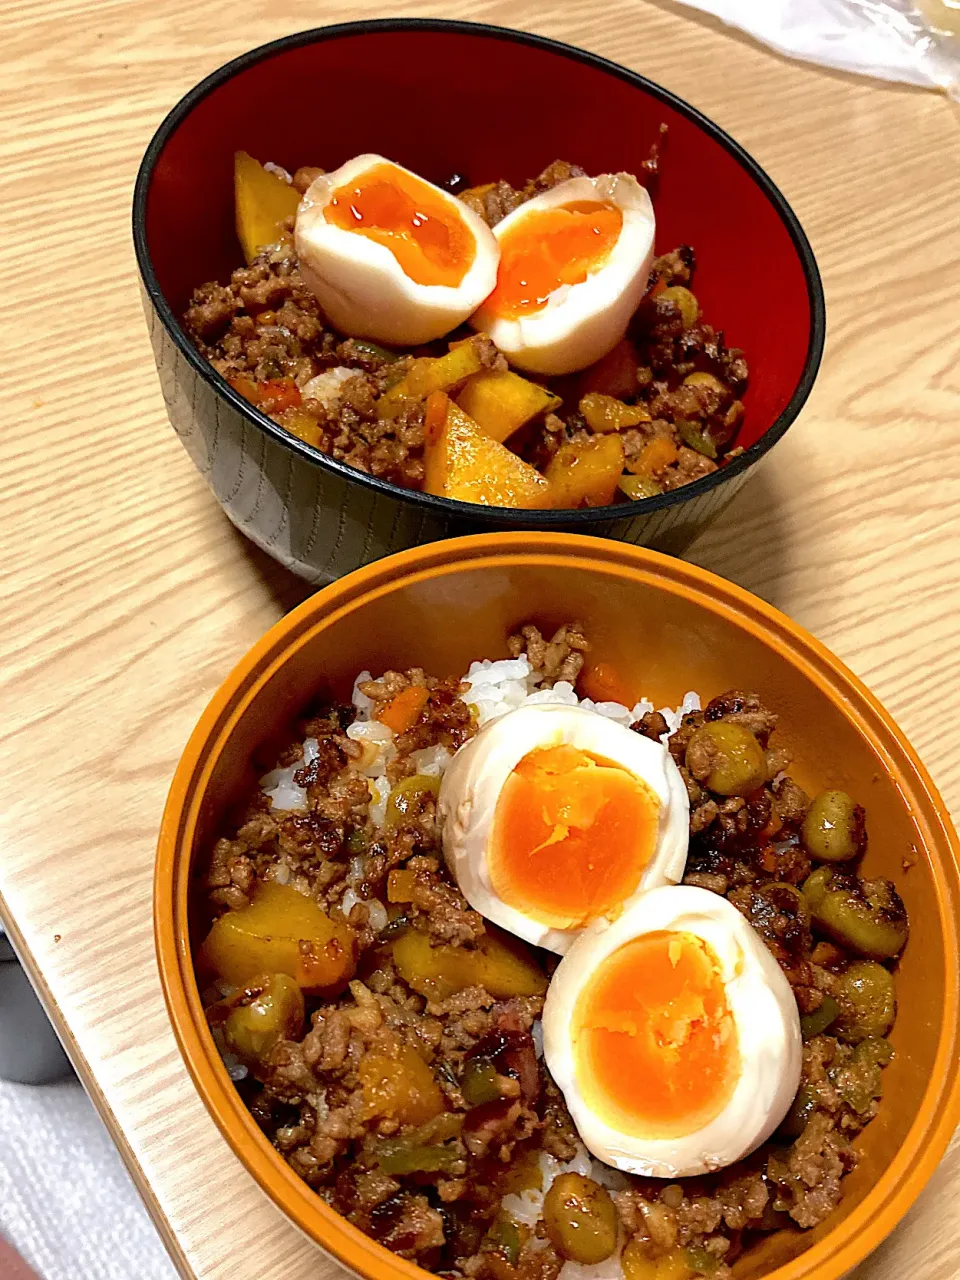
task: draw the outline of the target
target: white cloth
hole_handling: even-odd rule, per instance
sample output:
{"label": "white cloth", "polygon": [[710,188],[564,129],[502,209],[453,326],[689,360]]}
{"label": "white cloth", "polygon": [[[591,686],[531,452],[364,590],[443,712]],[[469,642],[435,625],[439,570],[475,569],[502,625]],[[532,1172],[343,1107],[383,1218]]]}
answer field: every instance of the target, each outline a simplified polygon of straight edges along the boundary
{"label": "white cloth", "polygon": [[73,1080],[51,1085],[33,1086],[0,1082],[0,1231],[45,1280],[176,1280],[176,1272],[105,1129],[80,1084]]}
{"label": "white cloth", "polygon": [[742,30],[785,55],[836,69],[945,90],[954,99],[960,101],[960,40],[933,28],[910,0],[678,0]]}

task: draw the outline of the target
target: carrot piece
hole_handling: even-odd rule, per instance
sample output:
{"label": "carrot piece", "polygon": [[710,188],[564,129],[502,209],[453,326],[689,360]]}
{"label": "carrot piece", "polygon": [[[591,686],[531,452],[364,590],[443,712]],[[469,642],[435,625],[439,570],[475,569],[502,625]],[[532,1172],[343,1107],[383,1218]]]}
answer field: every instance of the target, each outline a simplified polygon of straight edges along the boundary
{"label": "carrot piece", "polygon": [[378,720],[389,728],[396,734],[404,733],[417,722],[429,698],[429,691],[425,686],[411,685],[393,697],[379,713]]}
{"label": "carrot piece", "polygon": [[615,667],[603,661],[584,666],[579,676],[578,683],[582,694],[596,702],[613,701],[629,707],[633,705],[635,700]]}
{"label": "carrot piece", "polygon": [[286,409],[296,407],[301,404],[302,399],[300,390],[292,378],[279,378],[268,380],[257,385],[258,403],[262,405],[271,401],[271,412],[281,412]]}
{"label": "carrot piece", "polygon": [[444,391],[438,390],[430,393],[426,401],[425,424],[425,442],[427,446],[433,446],[438,443],[443,432],[446,421],[447,410],[450,402],[448,397]]}
{"label": "carrot piece", "polygon": [[779,815],[773,812],[767,824],[760,834],[760,839],[771,840],[775,839],[782,829],[783,823]]}
{"label": "carrot piece", "polygon": [[676,445],[667,436],[657,436],[647,442],[636,458],[627,463],[627,470],[634,474],[648,476],[652,476],[677,461],[679,455]]}
{"label": "carrot piece", "polygon": [[777,868],[777,857],[776,852],[771,845],[766,845],[762,852],[760,861],[762,868],[769,873],[774,873]]}
{"label": "carrot piece", "polygon": [[261,407],[269,402],[269,411],[277,413],[289,408],[297,407],[303,402],[299,388],[292,378],[286,377],[267,380],[259,383],[244,375],[235,375],[229,379],[231,386],[255,406]]}
{"label": "carrot piece", "polygon": [[232,388],[247,400],[253,404],[257,404],[259,396],[258,386],[254,379],[241,375],[233,375],[228,380]]}
{"label": "carrot piece", "polygon": [[646,299],[652,299],[657,297],[660,293],[664,292],[667,287],[663,276],[658,276],[656,282],[651,286],[646,295]]}

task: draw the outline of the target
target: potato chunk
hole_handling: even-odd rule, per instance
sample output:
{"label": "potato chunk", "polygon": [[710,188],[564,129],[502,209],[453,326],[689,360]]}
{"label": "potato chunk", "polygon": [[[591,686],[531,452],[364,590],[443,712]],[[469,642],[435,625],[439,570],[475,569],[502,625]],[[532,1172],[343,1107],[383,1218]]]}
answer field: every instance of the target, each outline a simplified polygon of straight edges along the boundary
{"label": "potato chunk", "polygon": [[334,923],[316,902],[286,884],[266,883],[259,886],[249,907],[227,912],[215,921],[201,949],[202,961],[221,977],[238,986],[263,973],[288,974],[308,995],[331,996],[342,990],[353,976],[356,965],[356,944],[353,932],[348,926]]}
{"label": "potato chunk", "polygon": [[278,242],[283,233],[283,222],[296,213],[300,200],[300,193],[280,177],[266,169],[247,153],[238,150],[235,154],[234,177],[236,229],[247,263],[252,263],[262,247]]}
{"label": "potato chunk", "polygon": [[392,1048],[366,1053],[357,1069],[363,1091],[364,1119],[379,1117],[396,1119],[402,1125],[422,1126],[446,1109],[443,1095],[429,1066],[411,1046],[398,1040]]}
{"label": "potato chunk", "polygon": [[424,492],[483,505],[531,509],[551,506],[551,488],[544,476],[501,444],[484,434],[476,423],[442,392],[435,392],[427,402]]}
{"label": "potato chunk", "polygon": [[502,443],[517,430],[538,416],[554,409],[561,403],[561,399],[545,388],[509,370],[501,371],[484,370],[472,376],[466,383],[456,398],[460,408],[473,419],[484,433],[492,439]]}
{"label": "potato chunk", "polygon": [[247,984],[247,988],[231,999],[232,1008],[225,1022],[224,1031],[229,1047],[246,1061],[265,1065],[273,1048],[282,1039],[298,1040],[302,1036],[305,1014],[303,994],[294,979],[282,973],[260,975]]}
{"label": "potato chunk", "polygon": [[[470,986],[481,985],[498,998],[539,995],[546,991],[547,979],[527,947],[487,924],[487,931],[479,947],[473,950],[451,946],[433,947],[425,935],[411,928],[393,943],[393,956],[398,972],[413,989],[433,1000],[441,1000]],[[397,900],[392,891],[390,900]]]}
{"label": "potato chunk", "polygon": [[377,408],[379,418],[392,419],[398,416],[406,403],[419,402],[435,391],[448,391],[458,386],[482,368],[478,345],[469,339],[452,345],[445,355],[438,357],[424,357],[416,360],[402,379],[380,397]]}
{"label": "potato chunk", "polygon": [[609,505],[613,500],[624,466],[624,448],[620,436],[615,432],[580,441],[573,441],[563,444],[548,464],[545,474],[552,490],[554,506],[564,508],[595,507]]}
{"label": "potato chunk", "polygon": [[650,421],[650,414],[642,405],[629,405],[616,398],[597,392],[590,392],[580,400],[579,409],[591,430],[597,434],[617,431]]}

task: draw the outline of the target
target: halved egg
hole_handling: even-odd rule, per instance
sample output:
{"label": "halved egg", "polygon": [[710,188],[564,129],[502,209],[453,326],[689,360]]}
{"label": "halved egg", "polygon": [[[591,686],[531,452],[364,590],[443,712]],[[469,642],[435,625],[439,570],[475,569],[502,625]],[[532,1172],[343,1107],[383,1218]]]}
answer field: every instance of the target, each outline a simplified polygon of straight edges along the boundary
{"label": "halved egg", "polygon": [[583,927],[599,919],[613,919],[640,890],[682,878],[687,853],[689,809],[684,782],[667,748],[589,709],[545,704],[521,707],[490,722],[455,754],[443,777],[437,803],[446,862],[468,902],[484,916],[531,943],[563,954]]}
{"label": "halved egg", "polygon": [[316,296],[330,322],[347,335],[391,343],[415,345],[439,338],[467,319],[494,287],[499,256],[497,241],[484,221],[455,197],[378,154],[356,156],[333,172],[318,177],[305,193],[296,215],[295,242],[303,279]]}
{"label": "halved egg", "polygon": [[582,934],[568,951],[551,980],[543,1015],[544,1056],[584,1143],[597,1158],[621,1170],[644,1176],[675,1178],[712,1172],[742,1159],[766,1140],[783,1120],[799,1087],[802,1047],[798,1009],[788,980],[752,926],[726,898],[692,886],[664,886],[645,893],[610,926],[597,925]]}
{"label": "halved egg", "polygon": [[628,173],[573,178],[523,204],[493,228],[501,251],[496,287],[470,323],[483,330],[516,367],[541,374],[563,374],[583,369],[608,354],[622,337],[645,291],[653,256],[655,218],[648,192]]}

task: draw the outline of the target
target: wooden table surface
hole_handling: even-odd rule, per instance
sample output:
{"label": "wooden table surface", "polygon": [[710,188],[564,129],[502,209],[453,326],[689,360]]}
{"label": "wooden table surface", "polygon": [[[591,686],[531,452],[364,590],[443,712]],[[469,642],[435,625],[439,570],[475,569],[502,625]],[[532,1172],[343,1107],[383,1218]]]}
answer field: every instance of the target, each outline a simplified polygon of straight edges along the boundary
{"label": "wooden table surface", "polygon": [[[201,709],[237,657],[307,589],[244,542],[222,516],[167,424],[141,312],[129,228],[130,194],[139,157],[167,109],[202,76],[249,47],[319,22],[382,14],[381,4],[266,0],[201,5],[192,0],[10,0],[5,4],[0,139],[3,425],[0,441],[0,687],[0,891],[4,918],[184,1277],[303,1280],[336,1271],[264,1198],[219,1137],[187,1079],[165,1015],[154,962],[150,912],[154,843],[166,790],[179,753]],[[582,45],[657,79],[717,120],[754,154],[792,201],[819,258],[827,297],[828,341],[820,378],[802,417],[715,527],[694,546],[691,557],[771,600],[829,644],[881,697],[924,757],[955,815],[960,807],[960,598],[960,223],[957,211],[960,135],[956,110],[941,96],[794,65],[670,4],[636,0],[448,0],[447,4],[394,3],[393,13],[469,18],[520,26]],[[946,1280],[960,1272],[960,1149],[956,1144],[904,1225],[856,1272],[857,1280]]]}

